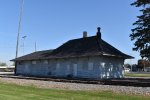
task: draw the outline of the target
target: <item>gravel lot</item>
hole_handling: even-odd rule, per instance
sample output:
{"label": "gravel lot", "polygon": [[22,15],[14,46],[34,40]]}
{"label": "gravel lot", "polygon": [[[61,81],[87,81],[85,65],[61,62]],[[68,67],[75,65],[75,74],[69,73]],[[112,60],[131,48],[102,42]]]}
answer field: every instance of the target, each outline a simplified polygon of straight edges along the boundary
{"label": "gravel lot", "polygon": [[0,81],[3,82],[7,83],[11,83],[24,86],[31,86],[31,85],[39,88],[54,89],[61,89],[76,90],[87,90],[91,91],[90,90],[94,91],[99,90],[110,90],[117,93],[135,94],[140,95],[145,95],[150,96],[150,87],[134,87],[120,86],[104,85],[89,84],[73,83],[56,82],[51,81],[47,81],[33,80],[22,79],[6,78],[0,78]]}

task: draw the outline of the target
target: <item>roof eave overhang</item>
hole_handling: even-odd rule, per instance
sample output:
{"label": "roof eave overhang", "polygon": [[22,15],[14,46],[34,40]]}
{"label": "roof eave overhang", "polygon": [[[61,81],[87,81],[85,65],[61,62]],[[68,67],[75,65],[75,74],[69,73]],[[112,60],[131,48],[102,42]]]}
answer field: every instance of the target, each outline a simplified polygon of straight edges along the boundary
{"label": "roof eave overhang", "polygon": [[127,56],[122,56],[110,54],[102,53],[98,53],[100,54],[94,54],[84,55],[72,56],[74,55],[70,56],[54,56],[41,58],[29,59],[19,59],[21,60],[17,59],[13,59],[9,61],[26,61],[39,60],[43,60],[48,59],[46,60],[51,59],[60,59],[73,58],[86,57],[100,56],[114,57],[125,59],[133,59],[134,57],[126,55]]}

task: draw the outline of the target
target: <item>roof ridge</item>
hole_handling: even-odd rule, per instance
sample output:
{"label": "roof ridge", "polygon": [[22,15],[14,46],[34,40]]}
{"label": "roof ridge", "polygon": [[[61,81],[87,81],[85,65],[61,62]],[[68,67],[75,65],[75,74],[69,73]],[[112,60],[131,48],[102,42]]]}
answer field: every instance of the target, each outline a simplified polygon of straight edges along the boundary
{"label": "roof ridge", "polygon": [[73,39],[67,41],[71,41],[83,39],[86,39],[94,37],[96,37],[95,34],[94,36],[84,37]]}

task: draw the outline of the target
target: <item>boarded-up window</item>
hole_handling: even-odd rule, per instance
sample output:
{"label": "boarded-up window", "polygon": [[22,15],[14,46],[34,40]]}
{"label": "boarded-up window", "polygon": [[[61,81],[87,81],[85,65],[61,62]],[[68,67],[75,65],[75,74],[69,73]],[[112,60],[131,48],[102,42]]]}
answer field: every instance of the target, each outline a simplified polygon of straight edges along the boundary
{"label": "boarded-up window", "polygon": [[44,60],[43,62],[44,64],[48,64],[48,60]]}
{"label": "boarded-up window", "polygon": [[82,70],[88,70],[88,63],[87,62],[83,62],[82,66]]}
{"label": "boarded-up window", "polygon": [[67,67],[67,71],[70,71],[70,65],[68,63]]}
{"label": "boarded-up window", "polygon": [[36,64],[37,62],[36,61],[32,61],[32,64]]}
{"label": "boarded-up window", "polygon": [[73,75],[76,76],[77,76],[77,64],[73,64]]}
{"label": "boarded-up window", "polygon": [[56,70],[59,70],[60,66],[60,64],[58,62],[56,65]]}
{"label": "boarded-up window", "polygon": [[25,68],[24,70],[27,74],[29,71],[29,66],[27,65],[25,65]]}
{"label": "boarded-up window", "polygon": [[93,63],[89,62],[88,65],[88,70],[93,70]]}

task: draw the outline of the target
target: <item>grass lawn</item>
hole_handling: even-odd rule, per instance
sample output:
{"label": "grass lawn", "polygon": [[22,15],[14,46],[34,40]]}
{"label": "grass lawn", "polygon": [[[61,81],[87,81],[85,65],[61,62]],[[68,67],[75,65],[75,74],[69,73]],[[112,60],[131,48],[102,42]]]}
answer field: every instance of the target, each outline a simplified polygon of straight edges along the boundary
{"label": "grass lawn", "polygon": [[139,96],[131,95],[119,94],[113,93],[109,91],[76,91],[66,90],[48,89],[41,89],[30,86],[20,86],[12,84],[10,84],[0,83],[0,100],[150,100],[150,97]]}
{"label": "grass lawn", "polygon": [[132,77],[150,77],[150,74],[146,73],[125,73],[125,76]]}

